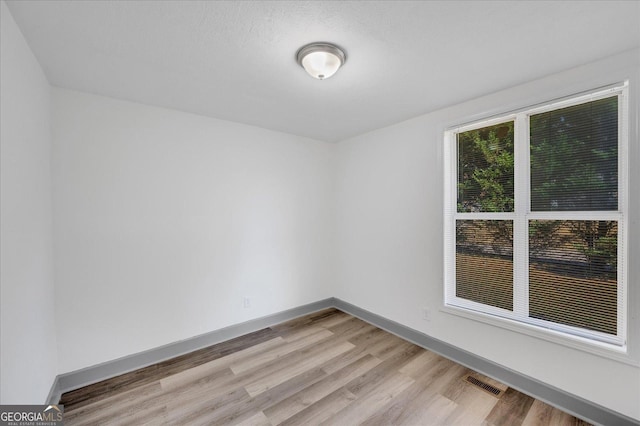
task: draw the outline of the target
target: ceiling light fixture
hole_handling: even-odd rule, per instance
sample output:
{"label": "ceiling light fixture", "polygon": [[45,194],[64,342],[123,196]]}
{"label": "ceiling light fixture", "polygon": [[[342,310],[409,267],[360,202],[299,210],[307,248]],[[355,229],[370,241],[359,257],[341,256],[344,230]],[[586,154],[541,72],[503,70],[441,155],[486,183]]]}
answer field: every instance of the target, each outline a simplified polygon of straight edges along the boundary
{"label": "ceiling light fixture", "polygon": [[311,76],[320,80],[326,79],[334,75],[339,68],[346,62],[346,55],[344,51],[335,45],[323,42],[317,42],[306,45],[299,49],[296,55],[297,61],[307,72]]}

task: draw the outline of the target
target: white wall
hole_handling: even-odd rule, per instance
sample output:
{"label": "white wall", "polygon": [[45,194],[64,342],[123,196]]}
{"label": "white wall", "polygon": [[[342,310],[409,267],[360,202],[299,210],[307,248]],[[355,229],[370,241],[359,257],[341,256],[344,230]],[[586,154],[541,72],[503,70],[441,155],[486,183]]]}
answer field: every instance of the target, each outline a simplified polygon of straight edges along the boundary
{"label": "white wall", "polygon": [[[327,209],[333,205],[333,161],[334,145],[235,123],[55,88],[52,93],[54,203],[57,321],[60,373],[68,372],[332,296],[328,285],[333,281],[330,253],[332,229]],[[243,297],[251,298],[251,308],[243,308]]]}
{"label": "white wall", "polygon": [[0,404],[25,404],[44,403],[56,374],[56,350],[52,248],[52,217],[50,175],[50,156],[51,152],[49,107],[50,87],[40,67],[15,23],[4,2],[0,2],[1,30],[0,61],[1,91],[0,178],[1,237],[0,258],[0,345],[2,349],[0,367],[1,389]]}
{"label": "white wall", "polygon": [[[640,246],[640,159],[638,142],[639,52],[633,51],[443,110],[341,142],[338,146],[337,169],[337,283],[335,296],[512,369],[640,420],[640,369],[637,364],[640,359]],[[631,165],[630,291],[630,362],[636,362],[634,366],[440,311],[443,298],[443,132],[446,127],[624,80],[631,78],[631,148],[629,160]],[[422,320],[422,307],[432,310],[431,322]]]}
{"label": "white wall", "polygon": [[[439,311],[442,304],[442,132],[444,127],[629,78],[632,85],[630,279],[630,361],[640,360],[640,263],[632,261],[640,255],[640,152],[638,141],[639,52],[635,51],[433,113],[333,145],[243,125],[55,88],[51,93],[45,77],[2,2],[1,209],[1,404],[43,402],[56,374],[71,371],[324,298],[335,296],[508,367],[640,420],[640,368]],[[420,319],[423,306],[433,311],[430,323]],[[251,297],[251,308],[242,308],[242,297]],[[53,180],[53,227],[51,201],[51,175]]]}

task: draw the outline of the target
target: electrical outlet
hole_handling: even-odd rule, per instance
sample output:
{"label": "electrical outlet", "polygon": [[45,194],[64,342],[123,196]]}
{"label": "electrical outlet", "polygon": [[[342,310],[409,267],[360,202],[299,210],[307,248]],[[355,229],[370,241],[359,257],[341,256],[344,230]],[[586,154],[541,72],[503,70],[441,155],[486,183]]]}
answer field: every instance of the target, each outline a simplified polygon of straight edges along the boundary
{"label": "electrical outlet", "polygon": [[250,298],[246,297],[244,297],[243,300],[243,308],[250,308],[251,306],[251,302]]}
{"label": "electrical outlet", "polygon": [[428,321],[432,320],[431,319],[431,313],[430,309],[426,308],[423,308],[422,311],[422,316],[423,320]]}

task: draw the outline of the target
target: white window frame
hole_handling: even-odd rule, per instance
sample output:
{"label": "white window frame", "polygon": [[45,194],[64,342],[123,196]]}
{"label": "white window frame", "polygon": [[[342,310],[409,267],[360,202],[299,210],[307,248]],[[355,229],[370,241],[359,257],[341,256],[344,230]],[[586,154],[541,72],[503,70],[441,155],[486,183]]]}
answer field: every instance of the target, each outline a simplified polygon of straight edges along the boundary
{"label": "white window frame", "polygon": [[[474,122],[450,128],[444,131],[445,188],[444,245],[444,311],[467,317],[571,346],[606,354],[627,354],[627,304],[628,282],[627,278],[628,216],[628,150],[629,138],[628,81],[619,84]],[[617,280],[618,284],[617,336],[609,334],[528,317],[528,264],[529,260],[528,233],[529,220],[537,219],[596,220],[614,220],[618,222]],[[529,119],[531,115],[546,112],[618,95],[618,209],[614,211],[590,211],[530,212],[530,160]],[[510,121],[514,121],[514,189],[515,205],[514,212],[498,213],[457,212],[457,134]],[[513,224],[514,298],[513,311],[506,310],[457,297],[455,284],[456,274],[456,219],[477,220],[510,220]]]}

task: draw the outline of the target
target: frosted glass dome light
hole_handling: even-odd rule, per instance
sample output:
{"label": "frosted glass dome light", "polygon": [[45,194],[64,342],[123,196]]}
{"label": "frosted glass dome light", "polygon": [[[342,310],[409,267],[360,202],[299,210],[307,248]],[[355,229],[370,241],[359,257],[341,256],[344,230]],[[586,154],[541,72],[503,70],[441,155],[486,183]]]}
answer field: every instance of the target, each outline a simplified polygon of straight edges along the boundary
{"label": "frosted glass dome light", "polygon": [[328,43],[311,43],[298,50],[296,57],[299,64],[306,70],[308,74],[317,79],[323,80],[328,78],[335,74],[338,69],[346,62],[346,56],[343,50],[332,44]]}

